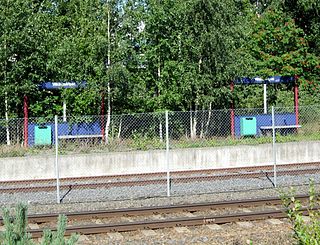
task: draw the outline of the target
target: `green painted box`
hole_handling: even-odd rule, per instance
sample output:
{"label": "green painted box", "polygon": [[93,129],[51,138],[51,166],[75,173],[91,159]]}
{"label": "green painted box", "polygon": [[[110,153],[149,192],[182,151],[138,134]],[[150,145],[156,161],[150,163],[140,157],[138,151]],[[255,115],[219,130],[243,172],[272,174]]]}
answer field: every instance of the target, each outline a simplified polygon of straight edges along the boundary
{"label": "green painted box", "polygon": [[46,126],[40,125],[42,126],[35,126],[34,134],[35,144],[36,145],[51,145],[52,141],[52,137],[51,126]]}
{"label": "green painted box", "polygon": [[240,130],[241,136],[249,136],[256,135],[257,133],[257,124],[256,117],[241,117],[240,120]]}

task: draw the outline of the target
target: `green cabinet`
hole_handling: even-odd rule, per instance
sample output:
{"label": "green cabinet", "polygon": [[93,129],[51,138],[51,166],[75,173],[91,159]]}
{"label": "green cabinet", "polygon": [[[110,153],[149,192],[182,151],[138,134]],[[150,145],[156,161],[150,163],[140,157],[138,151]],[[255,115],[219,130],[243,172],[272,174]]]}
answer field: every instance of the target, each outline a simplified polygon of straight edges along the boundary
{"label": "green cabinet", "polygon": [[256,135],[257,133],[257,124],[256,117],[241,117],[240,120],[240,130],[241,136],[249,136]]}
{"label": "green cabinet", "polygon": [[35,141],[35,145],[51,145],[52,141],[52,135],[51,126],[35,126],[34,135],[35,133],[34,137]]}

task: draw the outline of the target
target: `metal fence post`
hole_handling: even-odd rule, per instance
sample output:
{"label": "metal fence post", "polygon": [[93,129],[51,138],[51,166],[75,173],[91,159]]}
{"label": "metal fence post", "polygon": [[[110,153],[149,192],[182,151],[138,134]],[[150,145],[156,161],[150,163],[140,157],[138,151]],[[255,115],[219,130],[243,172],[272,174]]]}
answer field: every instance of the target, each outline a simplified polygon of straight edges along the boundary
{"label": "metal fence post", "polygon": [[165,112],[166,130],[166,161],[167,177],[167,195],[169,198],[170,194],[170,175],[169,158],[169,126],[168,111]]}
{"label": "metal fence post", "polygon": [[276,142],[275,125],[275,121],[274,106],[272,106],[272,146],[273,156],[274,172],[274,187],[277,187],[277,180],[276,163]]}
{"label": "metal fence post", "polygon": [[58,156],[58,117],[59,116],[55,115],[55,165],[56,183],[56,188],[57,202],[59,205],[60,201],[60,190],[59,177],[59,173]]}

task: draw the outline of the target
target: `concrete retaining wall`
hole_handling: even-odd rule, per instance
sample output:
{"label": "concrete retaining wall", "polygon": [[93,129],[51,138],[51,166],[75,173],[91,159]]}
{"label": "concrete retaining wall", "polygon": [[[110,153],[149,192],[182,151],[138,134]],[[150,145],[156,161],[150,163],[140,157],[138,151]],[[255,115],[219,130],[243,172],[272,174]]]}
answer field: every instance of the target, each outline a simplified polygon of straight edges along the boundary
{"label": "concrete retaining wall", "polygon": [[[59,156],[60,177],[74,177],[87,176],[110,175],[137,173],[144,173],[166,171],[166,155],[165,151],[159,150],[155,151],[143,151],[114,153],[96,154],[86,154]],[[263,144],[261,145],[246,145],[222,147],[202,148],[175,149],[170,151],[169,160],[171,170],[185,170],[206,169],[227,168],[249,166],[257,166],[273,164],[272,144]],[[42,179],[55,177],[55,156],[28,156],[30,157],[8,158],[0,158],[0,180]],[[320,141],[310,142],[297,142],[277,144],[277,163],[281,164],[311,162],[320,161]]]}

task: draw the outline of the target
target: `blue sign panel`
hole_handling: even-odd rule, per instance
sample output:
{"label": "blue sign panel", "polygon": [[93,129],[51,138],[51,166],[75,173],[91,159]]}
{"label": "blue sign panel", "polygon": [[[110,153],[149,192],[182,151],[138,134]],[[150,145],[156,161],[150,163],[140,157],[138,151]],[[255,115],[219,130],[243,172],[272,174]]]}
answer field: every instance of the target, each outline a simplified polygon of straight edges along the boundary
{"label": "blue sign panel", "polygon": [[68,82],[61,81],[63,82],[45,82],[39,85],[40,88],[48,90],[53,90],[65,88],[81,88],[86,87],[87,84],[86,81],[76,82],[72,81]]}
{"label": "blue sign panel", "polygon": [[266,83],[270,84],[283,83],[290,83],[295,81],[295,78],[294,77],[282,76],[275,76],[273,77],[269,77],[266,81]]}
{"label": "blue sign panel", "polygon": [[236,84],[250,85],[251,84],[269,84],[286,83],[290,83],[295,81],[295,79],[294,77],[284,76],[274,76],[266,79],[258,78],[260,77],[252,78],[245,77],[241,78],[237,78],[234,82]]}

